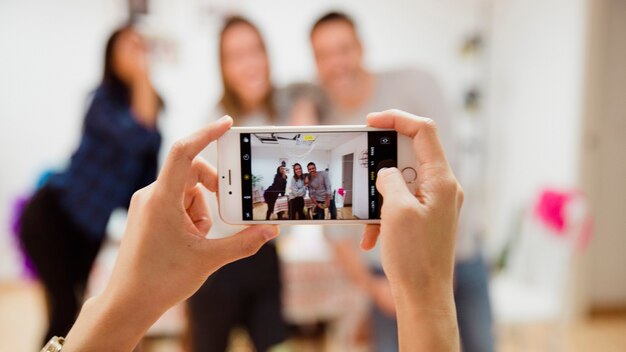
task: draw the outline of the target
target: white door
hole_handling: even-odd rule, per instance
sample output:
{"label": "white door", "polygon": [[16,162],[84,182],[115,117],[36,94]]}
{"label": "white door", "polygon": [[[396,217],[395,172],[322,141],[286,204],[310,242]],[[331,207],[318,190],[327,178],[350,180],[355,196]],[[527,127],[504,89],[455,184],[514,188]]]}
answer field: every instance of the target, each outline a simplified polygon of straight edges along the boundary
{"label": "white door", "polygon": [[591,16],[588,54],[589,56],[586,117],[584,133],[583,168],[583,184],[590,199],[595,218],[595,237],[591,243],[586,263],[587,279],[587,295],[593,308],[603,309],[607,308],[626,307],[626,0],[591,0],[590,4]]}

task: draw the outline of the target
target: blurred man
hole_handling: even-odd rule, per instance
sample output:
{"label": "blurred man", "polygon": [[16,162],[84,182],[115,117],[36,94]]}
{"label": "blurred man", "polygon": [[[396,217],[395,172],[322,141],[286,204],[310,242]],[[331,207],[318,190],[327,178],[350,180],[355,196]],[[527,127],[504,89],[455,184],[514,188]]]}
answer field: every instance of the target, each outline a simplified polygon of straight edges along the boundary
{"label": "blurred man", "polygon": [[[402,70],[380,73],[369,72],[363,65],[363,48],[353,20],[345,14],[333,12],[320,18],[311,29],[310,38],[315,57],[320,84],[330,100],[331,112],[326,119],[320,118],[322,124],[364,124],[369,112],[394,108],[434,119],[437,123],[443,144],[450,159],[450,163],[454,165],[454,141],[452,127],[453,122],[440,89],[428,73],[416,70]],[[479,238],[483,230],[480,217],[466,211],[475,211],[481,206],[467,197],[459,226],[455,272],[455,298],[462,345],[465,352],[493,351],[492,320],[487,288],[487,271],[479,252]],[[375,304],[372,310],[373,322],[373,333],[376,351],[398,351],[398,346],[394,304],[389,285],[383,273],[379,255],[375,254],[362,258],[353,240],[358,236],[346,237],[346,231],[353,231],[357,236],[362,229],[327,228],[337,255],[351,279],[365,291]]]}
{"label": "blurred man", "polygon": [[329,207],[332,193],[332,189],[329,176],[326,171],[317,171],[315,163],[309,162],[307,166],[309,174],[309,181],[308,185],[310,198],[315,207],[314,210],[313,219],[318,219],[323,220],[325,217],[325,209]]}

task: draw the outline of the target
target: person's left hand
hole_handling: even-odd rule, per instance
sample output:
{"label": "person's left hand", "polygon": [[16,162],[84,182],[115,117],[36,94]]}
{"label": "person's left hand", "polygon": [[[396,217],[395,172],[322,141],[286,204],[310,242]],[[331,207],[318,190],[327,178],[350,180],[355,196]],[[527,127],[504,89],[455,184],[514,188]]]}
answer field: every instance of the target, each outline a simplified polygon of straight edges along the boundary
{"label": "person's left hand", "polygon": [[[196,155],[203,149],[226,132],[232,124],[232,119],[226,116],[196,133],[174,144],[158,178],[153,184],[135,193],[130,204],[127,227],[110,281],[103,294],[87,302],[76,324],[68,336],[66,344],[73,346],[67,350],[107,350],[107,343],[116,346],[113,350],[130,350],[143,334],[166,310],[195,293],[208,277],[223,265],[253,254],[265,243],[278,235],[278,228],[274,226],[251,226],[230,237],[215,239],[205,238],[212,224],[208,207],[203,195],[203,188],[217,192],[217,175],[215,169]],[[110,341],[98,341],[92,337],[97,334],[110,337]]]}
{"label": "person's left hand", "polygon": [[196,154],[222,135],[232,126],[232,118],[225,117],[193,135],[175,143],[156,182],[133,195],[129,212],[129,221],[112,278],[107,291],[130,300],[152,301],[153,305],[163,311],[174,304],[191,296],[213,272],[225,264],[253,254],[268,240],[278,235],[278,228],[274,226],[256,226],[250,227],[233,236],[219,239],[205,239],[212,224],[208,207],[203,194],[203,188],[216,193],[218,179],[214,168]]}

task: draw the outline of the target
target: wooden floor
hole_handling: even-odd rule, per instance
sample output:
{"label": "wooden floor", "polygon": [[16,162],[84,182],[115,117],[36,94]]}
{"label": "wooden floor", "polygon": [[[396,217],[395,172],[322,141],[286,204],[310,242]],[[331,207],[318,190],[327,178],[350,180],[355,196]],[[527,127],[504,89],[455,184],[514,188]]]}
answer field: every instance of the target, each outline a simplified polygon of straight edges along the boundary
{"label": "wooden floor", "polygon": [[[617,352],[626,351],[626,314],[593,318],[560,328],[538,325],[534,326],[498,327],[498,351],[506,352],[521,351],[561,351],[584,352],[590,351]],[[0,284],[0,345],[2,350],[21,352],[39,351],[44,327],[44,302],[40,287],[32,283]],[[141,352],[183,351],[179,340],[171,339],[154,339],[144,342]],[[339,351],[328,344],[313,343],[304,341],[293,341],[292,346],[294,351],[320,351],[320,345],[326,345],[325,351]],[[230,352],[246,352],[250,349],[244,338],[236,338]],[[563,338],[554,338],[560,334]],[[312,348],[312,344],[318,347]]]}
{"label": "wooden floor", "polygon": [[[254,204],[253,209],[253,219],[265,219],[266,214],[267,210],[267,203],[263,202],[259,202]],[[338,218],[348,219],[352,218],[352,206],[347,206],[340,210],[339,213]],[[276,220],[278,215],[272,214],[270,218],[272,220]],[[285,220],[288,216],[288,214],[284,214]]]}

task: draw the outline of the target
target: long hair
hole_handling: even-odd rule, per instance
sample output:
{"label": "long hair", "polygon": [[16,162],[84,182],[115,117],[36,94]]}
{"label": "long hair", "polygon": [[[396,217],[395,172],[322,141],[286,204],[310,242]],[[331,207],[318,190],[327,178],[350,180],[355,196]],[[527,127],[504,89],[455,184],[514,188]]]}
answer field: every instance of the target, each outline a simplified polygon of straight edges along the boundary
{"label": "long hair", "polygon": [[122,80],[115,71],[114,66],[114,61],[115,47],[119,38],[123,32],[134,29],[131,25],[126,25],[112,32],[106,44],[104,62],[104,70],[102,80],[102,84],[111,94],[111,95],[125,104],[130,104],[130,86]]}
{"label": "long hair", "polygon": [[[224,66],[224,54],[223,50],[225,33],[231,28],[238,25],[246,25],[255,31],[260,40],[264,54],[267,56],[266,46],[259,30],[252,22],[245,18],[240,16],[233,16],[226,19],[219,36],[219,50],[220,68],[222,77],[223,93],[219,103],[225,113],[236,119],[242,115],[243,111],[243,105],[240,97],[235,92],[233,88],[226,82]],[[270,88],[263,101],[263,109],[271,121],[275,121],[276,109],[273,98],[273,88],[270,82]]]}
{"label": "long hair", "polygon": [[[303,180],[305,175],[301,165],[302,164],[296,163],[292,165],[294,172],[293,178],[296,180],[300,180],[301,179]],[[299,166],[301,170],[301,174],[299,177],[297,174],[294,167]]]}
{"label": "long hair", "polygon": [[[106,43],[104,61],[104,70],[101,85],[106,88],[111,95],[120,102],[125,105],[130,105],[130,88],[129,84],[123,81],[116,72],[114,66],[114,59],[116,44],[122,33],[126,31],[134,31],[132,24],[128,24],[119,28],[112,33]],[[158,102],[161,109],[164,107],[164,102],[159,94],[157,93]]]}

